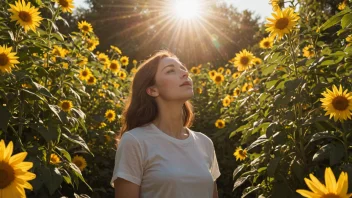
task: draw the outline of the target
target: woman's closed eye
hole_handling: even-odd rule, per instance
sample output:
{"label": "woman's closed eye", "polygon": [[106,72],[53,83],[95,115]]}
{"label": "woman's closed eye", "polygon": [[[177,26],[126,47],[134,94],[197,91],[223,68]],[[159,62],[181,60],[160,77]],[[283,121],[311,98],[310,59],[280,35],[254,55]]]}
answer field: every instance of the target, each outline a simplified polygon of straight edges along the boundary
{"label": "woman's closed eye", "polygon": [[170,73],[175,71],[176,70],[172,69],[167,72],[168,73]]}

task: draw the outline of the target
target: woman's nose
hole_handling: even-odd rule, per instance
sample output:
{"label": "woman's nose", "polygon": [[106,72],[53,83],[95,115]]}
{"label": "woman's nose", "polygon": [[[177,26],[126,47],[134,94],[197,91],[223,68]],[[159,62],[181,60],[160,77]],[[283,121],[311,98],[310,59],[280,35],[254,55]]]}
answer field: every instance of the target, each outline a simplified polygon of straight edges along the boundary
{"label": "woman's nose", "polygon": [[182,73],[182,78],[186,77],[184,76],[188,77],[189,74],[188,71],[182,70],[181,69]]}

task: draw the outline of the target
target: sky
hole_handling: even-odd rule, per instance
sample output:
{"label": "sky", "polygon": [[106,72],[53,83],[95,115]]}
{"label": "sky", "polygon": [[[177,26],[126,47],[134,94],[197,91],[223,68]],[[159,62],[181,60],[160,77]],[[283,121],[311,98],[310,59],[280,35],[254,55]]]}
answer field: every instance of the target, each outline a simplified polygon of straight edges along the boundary
{"label": "sky", "polygon": [[[238,8],[239,12],[240,11],[247,9],[251,11],[254,11],[261,19],[263,22],[265,19],[265,18],[270,16],[272,11],[271,5],[269,4],[269,0],[223,0],[226,2],[233,5]],[[74,0],[74,3],[75,7],[79,7],[88,8],[87,4],[83,2],[86,0]]]}

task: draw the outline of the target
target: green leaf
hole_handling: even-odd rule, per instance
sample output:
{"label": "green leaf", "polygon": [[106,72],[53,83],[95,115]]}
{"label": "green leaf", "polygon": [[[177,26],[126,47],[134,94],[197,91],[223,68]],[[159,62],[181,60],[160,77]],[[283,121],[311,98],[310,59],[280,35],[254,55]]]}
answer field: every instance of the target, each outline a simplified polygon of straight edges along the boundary
{"label": "green leaf", "polygon": [[236,133],[250,128],[250,124],[248,123],[246,124],[241,126],[234,131],[232,132],[231,133],[229,137],[230,138],[232,138]]}
{"label": "green leaf", "polygon": [[66,138],[68,140],[75,143],[80,145],[85,149],[91,154],[92,154],[93,157],[94,155],[90,150],[86,143],[83,139],[83,138],[76,134],[69,134],[63,133],[62,136]]}
{"label": "green leaf", "polygon": [[275,175],[275,173],[281,159],[281,157],[276,157],[273,159],[271,159],[268,165],[267,171],[267,175],[270,177],[274,177]]}
{"label": "green leaf", "polygon": [[334,149],[334,144],[330,143],[328,144],[327,144],[321,147],[314,155],[312,159],[312,161],[317,162],[324,160],[329,158],[330,154],[330,151]]}
{"label": "green leaf", "polygon": [[244,191],[246,192],[240,197],[243,198],[244,198],[248,195],[260,189],[260,188],[259,184],[258,186],[253,186],[247,187]]}
{"label": "green leaf", "polygon": [[71,157],[69,153],[64,149],[57,146],[55,148],[59,150],[67,160],[71,162]]}
{"label": "green leaf", "polygon": [[234,170],[233,175],[233,180],[236,178],[237,174],[241,172],[246,166],[247,168],[247,165],[246,164],[242,164],[240,165]]}
{"label": "green leaf", "polygon": [[60,121],[61,123],[62,121],[60,115],[59,116],[60,108],[56,105],[52,105],[48,104],[48,106],[51,110],[58,118]]}
{"label": "green leaf", "polygon": [[336,164],[340,163],[342,159],[345,155],[345,152],[343,144],[339,142],[335,142],[334,145],[335,145],[331,151],[330,152],[329,158],[330,162],[330,166],[334,166]]}
{"label": "green leaf", "polygon": [[63,180],[63,179],[60,172],[58,168],[50,166],[49,168],[47,167],[41,167],[40,169],[42,173],[42,177],[45,185],[49,191],[50,195],[53,195],[56,190],[59,189],[60,186]]}
{"label": "green leaf", "polygon": [[91,190],[93,189],[88,185],[84,179],[80,170],[74,163],[71,162],[69,163],[70,167],[76,176],[85,184],[86,184],[87,187]]}
{"label": "green leaf", "polygon": [[7,127],[11,117],[11,113],[9,112],[7,108],[1,105],[0,108],[0,128],[5,132],[7,132]]}
{"label": "green leaf", "polygon": [[320,27],[320,31],[323,31],[331,27],[340,22],[342,18],[345,14],[349,12],[349,9],[346,9],[341,12],[337,13],[337,14],[330,18]]}
{"label": "green leaf", "polygon": [[247,151],[248,151],[256,147],[257,146],[261,145],[270,140],[268,139],[267,139],[266,135],[263,135],[261,136],[248,147],[247,146]]}
{"label": "green leaf", "polygon": [[344,29],[351,24],[352,20],[352,15],[351,13],[349,14],[344,15],[341,21],[341,25],[343,29]]}
{"label": "green leaf", "polygon": [[234,190],[244,183],[250,176],[249,175],[245,177],[242,177],[238,178],[234,184],[233,190]]}

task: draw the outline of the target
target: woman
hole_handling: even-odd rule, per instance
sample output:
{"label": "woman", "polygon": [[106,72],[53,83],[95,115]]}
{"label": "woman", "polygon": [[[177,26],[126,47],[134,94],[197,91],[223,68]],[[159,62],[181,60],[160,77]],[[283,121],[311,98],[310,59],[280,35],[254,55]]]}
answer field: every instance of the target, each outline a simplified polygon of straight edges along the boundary
{"label": "woman", "polygon": [[115,198],[218,198],[216,180],[220,175],[216,156],[212,140],[202,133],[189,130],[193,120],[192,106],[188,100],[193,97],[193,84],[186,67],[178,60],[176,56],[166,51],[160,51],[151,57],[142,64],[135,75],[131,88],[131,95],[123,113],[122,126],[118,140],[118,145],[115,158],[115,164],[111,184],[115,189]]}

